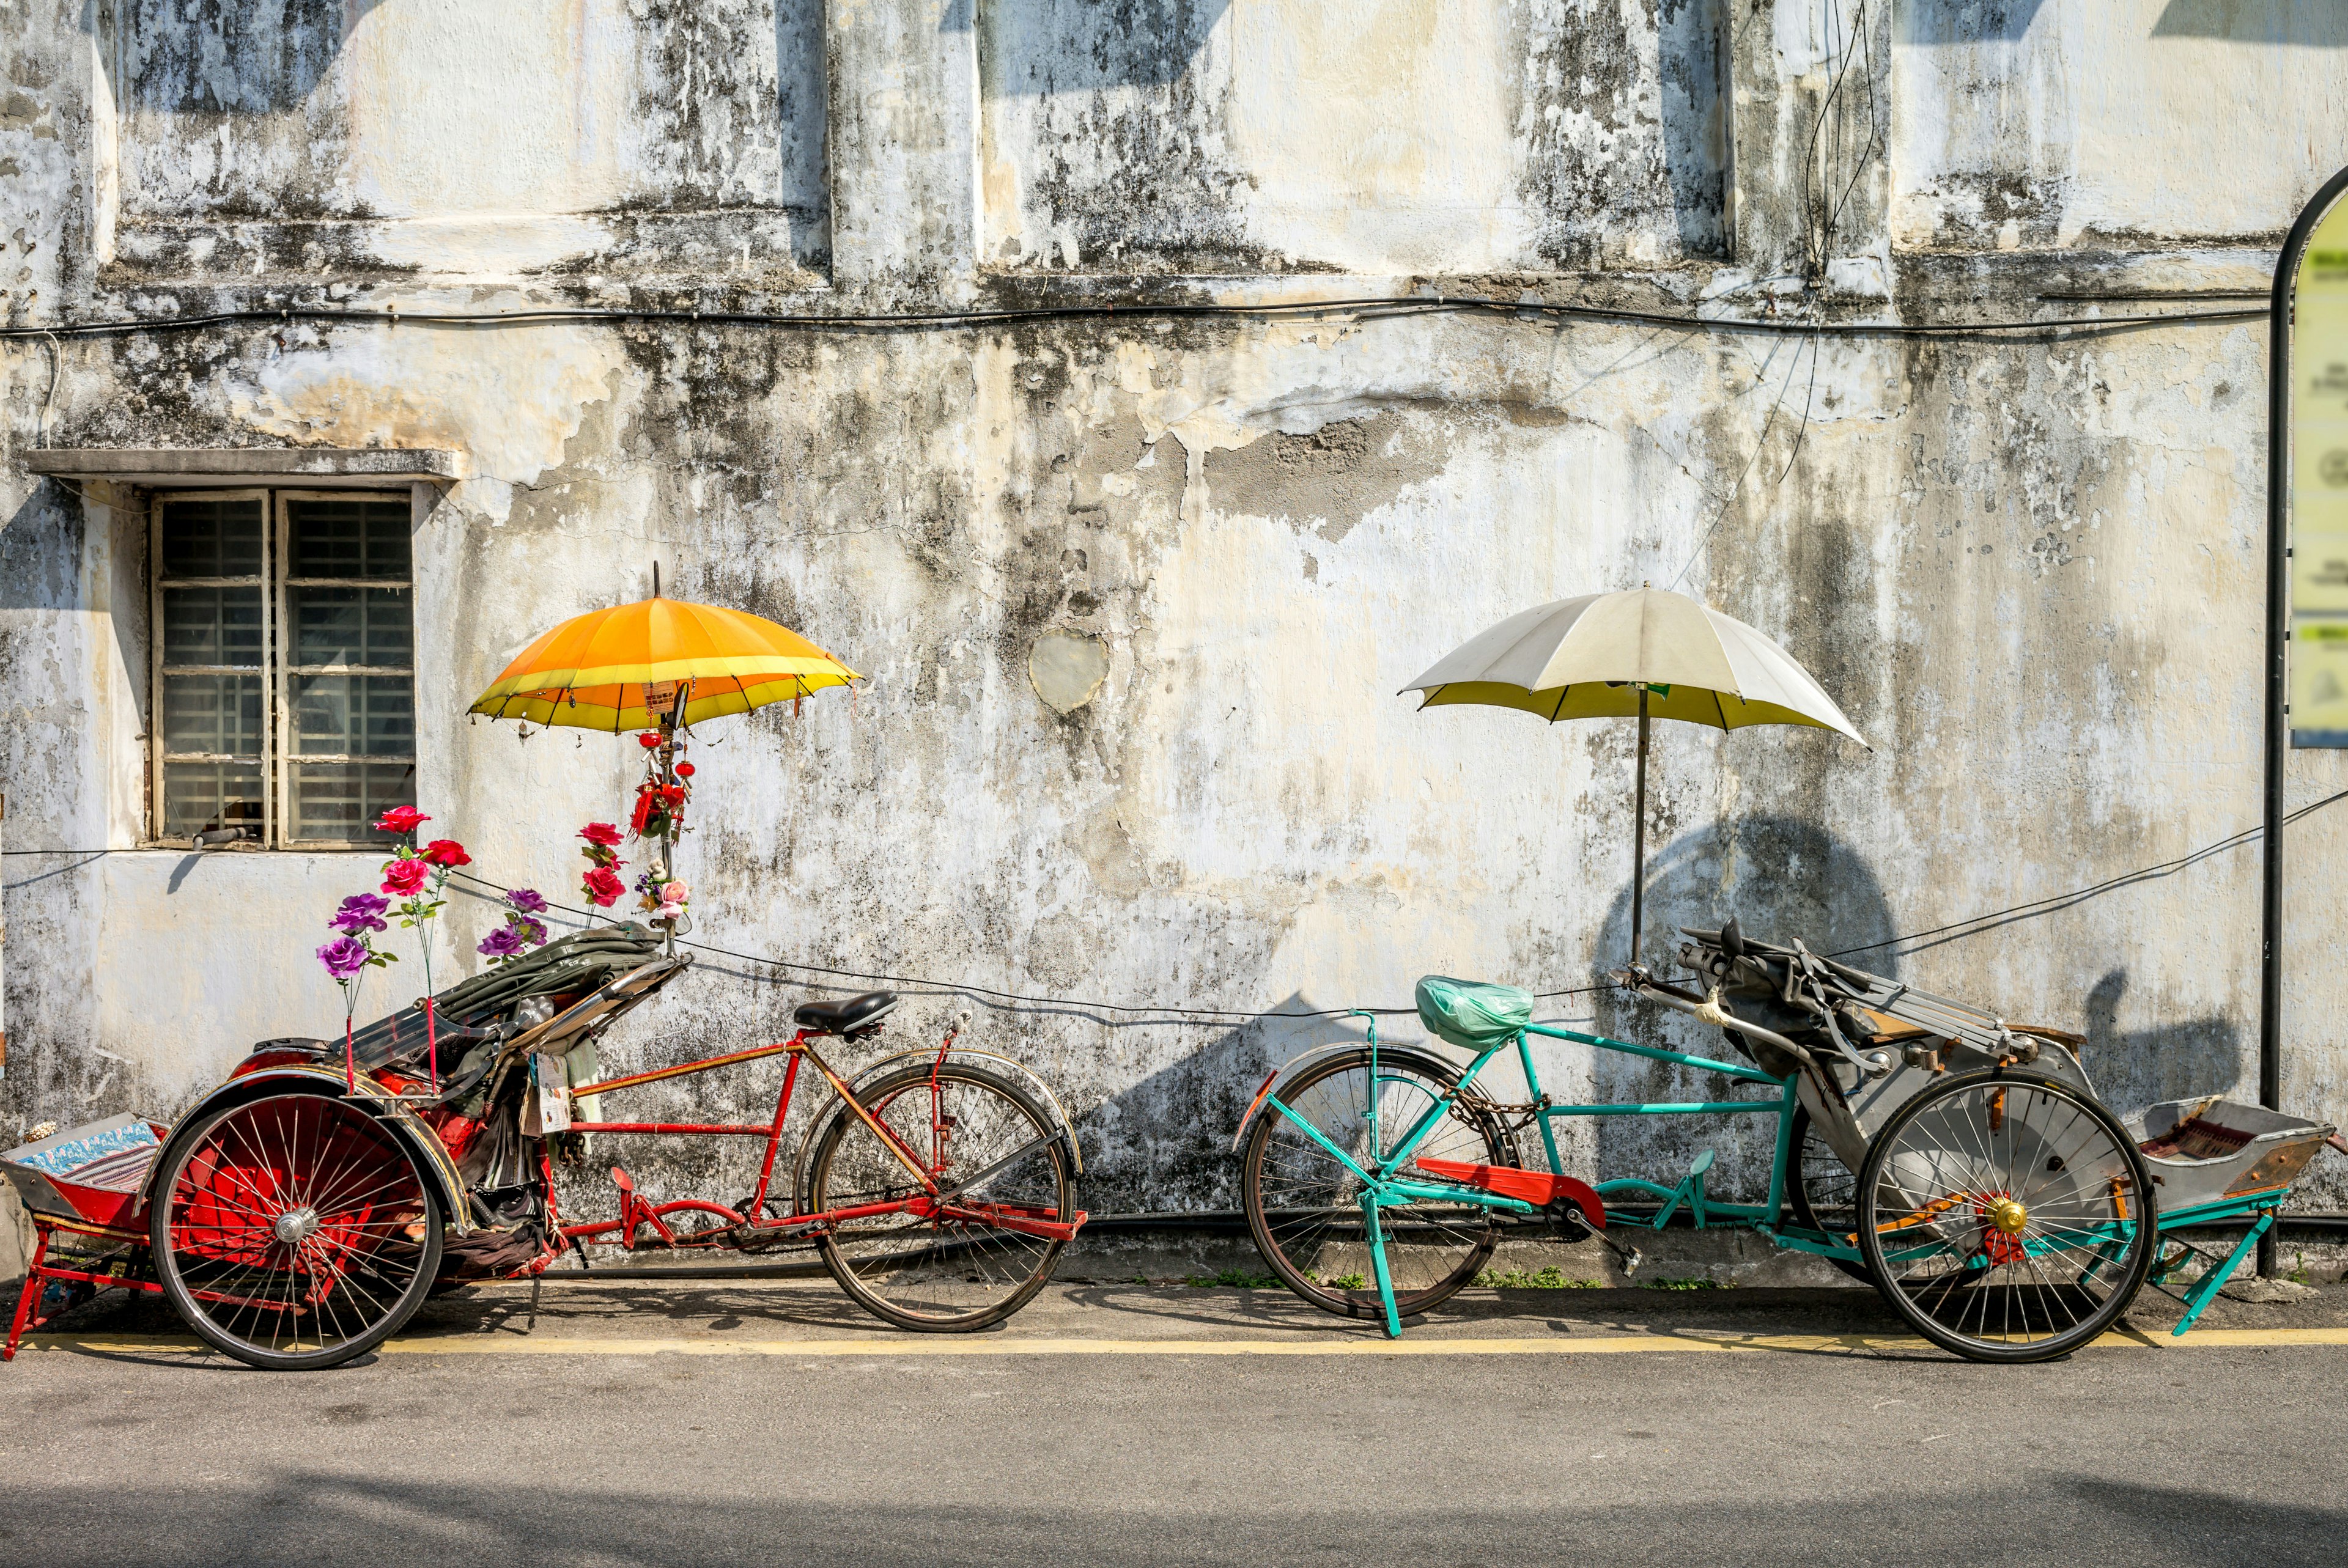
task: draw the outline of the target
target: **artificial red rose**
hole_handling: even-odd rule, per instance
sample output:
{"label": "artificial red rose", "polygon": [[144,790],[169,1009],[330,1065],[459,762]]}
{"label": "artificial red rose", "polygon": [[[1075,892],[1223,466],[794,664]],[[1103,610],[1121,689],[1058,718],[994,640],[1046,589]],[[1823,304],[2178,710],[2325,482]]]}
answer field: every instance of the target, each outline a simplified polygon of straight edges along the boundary
{"label": "artificial red rose", "polygon": [[640,745],[648,751],[656,748],[663,743],[658,732],[647,731],[638,734],[636,738]]}
{"label": "artificial red rose", "polygon": [[609,907],[625,892],[624,885],[619,876],[609,867],[597,866],[586,873],[582,879],[582,891],[592,903],[601,907]]}
{"label": "artificial red rose", "polygon": [[623,836],[620,829],[613,825],[605,823],[589,823],[578,835],[592,845],[607,847],[618,845]]}
{"label": "artificial red rose", "polygon": [[430,867],[427,861],[419,857],[396,859],[385,867],[382,892],[401,898],[412,897],[422,888],[429,875]]}
{"label": "artificial red rose", "polygon": [[472,863],[470,856],[458,841],[442,839],[430,842],[420,853],[420,858],[434,866],[451,868]]}
{"label": "artificial red rose", "polygon": [[386,812],[374,825],[377,831],[405,835],[415,831],[419,825],[432,819],[412,805],[402,805]]}

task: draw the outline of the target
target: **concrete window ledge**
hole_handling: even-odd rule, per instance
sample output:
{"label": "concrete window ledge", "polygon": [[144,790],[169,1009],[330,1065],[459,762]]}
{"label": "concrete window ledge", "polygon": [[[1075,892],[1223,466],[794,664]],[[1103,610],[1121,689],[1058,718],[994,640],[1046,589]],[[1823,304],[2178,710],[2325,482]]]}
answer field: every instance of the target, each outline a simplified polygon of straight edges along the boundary
{"label": "concrete window ledge", "polygon": [[242,486],[271,481],[294,481],[310,487],[379,487],[388,482],[450,484],[465,477],[462,453],[442,449],[258,447],[251,448],[43,448],[21,455],[26,471],[40,476],[162,488]]}

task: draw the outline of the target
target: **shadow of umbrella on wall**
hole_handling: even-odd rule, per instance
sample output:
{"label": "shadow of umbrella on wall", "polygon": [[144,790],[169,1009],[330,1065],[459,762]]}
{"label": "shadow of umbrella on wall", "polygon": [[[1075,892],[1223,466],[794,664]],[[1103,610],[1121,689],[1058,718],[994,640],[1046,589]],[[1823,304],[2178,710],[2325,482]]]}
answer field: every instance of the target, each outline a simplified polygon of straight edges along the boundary
{"label": "shadow of umbrella on wall", "polygon": [[1630,963],[1635,968],[1643,921],[1646,776],[1651,718],[1671,719],[1729,731],[1755,725],[1788,724],[1829,729],[1867,745],[1838,705],[1795,660],[1758,630],[1684,595],[1643,586],[1642,589],[1581,596],[1528,610],[1484,631],[1450,653],[1404,689],[1426,693],[1422,706],[1464,703],[1515,708],[1554,723],[1583,718],[1637,717],[1639,725]]}

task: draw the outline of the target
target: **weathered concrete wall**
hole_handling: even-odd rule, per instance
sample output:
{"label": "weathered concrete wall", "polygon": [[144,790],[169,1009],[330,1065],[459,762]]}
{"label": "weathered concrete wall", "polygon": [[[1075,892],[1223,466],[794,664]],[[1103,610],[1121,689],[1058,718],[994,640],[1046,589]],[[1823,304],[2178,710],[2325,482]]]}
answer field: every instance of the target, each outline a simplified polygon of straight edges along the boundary
{"label": "weathered concrete wall", "polygon": [[[1652,927],[1740,912],[1749,928],[1853,947],[2101,881],[2257,823],[2262,328],[2187,323],[2062,341],[1849,338],[1836,323],[2065,316],[2165,292],[2257,289],[2293,208],[2347,152],[2348,43],[2326,12],[2161,5],[1908,3],[1861,36],[1818,4],[1045,5],[1042,0],[836,0],[829,7],[610,5],[286,7],[251,33],[160,6],[31,3],[6,46],[0,128],[7,321],[24,324],[335,301],[412,313],[627,302],[842,313],[1028,302],[1526,292],[1819,323],[1799,337],[1479,314],[1065,320],[853,332],[699,323],[246,324],[0,345],[0,667],[10,845],[118,853],[6,861],[11,1050],[0,1127],[178,1108],[261,1036],[329,1030],[336,995],[308,956],[335,899],[366,882],[372,856],[139,851],[145,652],[140,498],[27,478],[33,446],[437,446],[470,464],[417,525],[421,803],[500,880],[568,886],[576,824],[619,810],[632,764],[609,741],[468,725],[461,708],[525,639],[561,617],[666,587],[792,624],[873,677],[866,691],[710,729],[686,869],[703,938],[725,948],[1086,1000],[1288,1009],[1400,1004],[1430,969],[1566,990],[1620,959],[1627,930],[1632,730],[1455,708],[1417,715],[1395,690],[1465,636],[1519,608],[1581,590],[1674,581],[1780,637],[1846,704],[1874,752],[1813,732],[1659,734]],[[2089,1065],[2123,1108],[2174,1090],[2254,1088],[2257,855],[2242,851],[1877,967],[2090,1035]],[[979,1036],[1035,1063],[1083,1112],[1101,1211],[1231,1204],[1231,1122],[1268,1061],[1350,1024],[1183,1028],[1071,1005],[999,1008],[923,989],[893,1033],[911,1044],[975,1004]],[[2343,951],[2326,898],[2348,816],[2295,827],[2288,1102],[2341,1116]],[[614,1043],[633,1062],[772,1034],[804,989],[715,958]],[[1578,1146],[1609,1173],[1668,1167],[1714,1142],[1734,1183],[1758,1167],[1732,1131],[1614,1124]],[[1038,641],[1076,631],[1107,649],[1098,692],[1062,713],[1030,682]],[[1650,1091],[1671,1076],[1557,1050],[1553,1093]],[[1556,1012],[1701,1049],[1702,1030],[1574,996]],[[646,1153],[649,1182],[747,1189],[747,1171]],[[2294,800],[2348,784],[2327,753],[2292,758]],[[747,1111],[771,1077],[692,1089],[696,1104]],[[442,953],[469,952],[487,912],[458,907]],[[2230,92],[2257,99],[2240,115],[2173,109]]]}

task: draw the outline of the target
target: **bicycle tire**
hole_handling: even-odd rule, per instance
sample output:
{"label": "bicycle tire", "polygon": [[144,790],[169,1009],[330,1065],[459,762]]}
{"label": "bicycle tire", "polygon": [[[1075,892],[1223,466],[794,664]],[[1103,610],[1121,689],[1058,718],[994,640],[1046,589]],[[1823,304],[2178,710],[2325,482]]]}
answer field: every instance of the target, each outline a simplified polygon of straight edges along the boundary
{"label": "bicycle tire", "polygon": [[[1784,1194],[1788,1211],[1797,1225],[1830,1236],[1849,1236],[1856,1230],[1856,1180],[1829,1145],[1817,1132],[1806,1106],[1797,1105],[1792,1113],[1789,1143],[1795,1163]],[[1871,1286],[1877,1282],[1863,1260],[1818,1255],[1851,1278]]]}
{"label": "bicycle tire", "polygon": [[[2157,1247],[2157,1221],[2148,1170],[2134,1142],[2106,1107],[2078,1087],[2038,1073],[1992,1069],[1949,1078],[1900,1107],[1872,1140],[1859,1184],[1859,1241],[1886,1300],[1927,1340],[1966,1359],[2018,1365],[2056,1358],[2093,1341],[2124,1313],[2140,1288]],[[1886,1236],[1900,1238],[1898,1254],[1887,1251]]]}
{"label": "bicycle tire", "polygon": [[[1359,1181],[1301,1136],[1281,1142],[1292,1124],[1277,1109],[1266,1104],[1249,1129],[1241,1157],[1242,1204],[1255,1245],[1275,1276],[1303,1301],[1334,1316],[1382,1321],[1385,1308],[1373,1284],[1360,1211],[1345,1195]],[[1429,1220],[1430,1206],[1415,1204],[1385,1211],[1381,1225],[1392,1234],[1386,1248],[1398,1316],[1406,1317],[1432,1309],[1474,1281],[1497,1246],[1502,1225],[1492,1210],[1475,1207],[1447,1222]],[[1514,1139],[1486,1112],[1454,1102],[1447,1126],[1434,1131],[1419,1152],[1498,1166],[1519,1165]],[[1450,1062],[1417,1050],[1381,1048],[1377,1053],[1378,1076],[1391,1084],[1406,1073],[1421,1081],[1415,1094],[1433,1103],[1426,1086],[1444,1092],[1457,1086],[1461,1074]],[[1313,1104],[1313,1092],[1342,1073],[1367,1076],[1372,1052],[1365,1047],[1313,1062],[1282,1088],[1282,1099],[1292,1108]],[[1324,1201],[1302,1204],[1266,1199],[1266,1165],[1276,1163],[1292,1171],[1273,1170],[1274,1199],[1313,1196],[1318,1184],[1332,1188]],[[1443,1246],[1423,1238],[1415,1256],[1399,1239],[1415,1230],[1446,1238]],[[1351,1129],[1340,1125],[1333,1141],[1344,1147]],[[1305,1177],[1316,1158],[1327,1173]]]}
{"label": "bicycle tire", "polygon": [[[870,1313],[897,1327],[924,1332],[973,1332],[998,1324],[1023,1307],[1046,1285],[1066,1242],[967,1222],[881,1215],[826,1229],[817,1238],[819,1255],[841,1288]],[[935,1082],[962,1095],[939,1143],[932,1176],[950,1176],[958,1166],[978,1174],[994,1161],[1056,1131],[1060,1124],[1022,1086],[979,1067],[951,1062],[934,1071]],[[819,1213],[860,1203],[896,1201],[919,1190],[863,1121],[843,1102],[834,1103],[811,1148],[801,1213]],[[1031,1208],[1069,1224],[1076,1216],[1076,1183],[1066,1140],[1055,1137],[971,1194],[973,1198]],[[880,1077],[860,1092],[867,1110],[878,1118],[892,1118],[909,1092],[933,1081],[932,1065],[919,1061]],[[968,1131],[992,1142],[968,1154],[943,1148]],[[891,1121],[891,1127],[919,1151],[918,1129]]]}
{"label": "bicycle tire", "polygon": [[[406,1323],[430,1292],[442,1258],[444,1217],[434,1184],[403,1138],[367,1112],[330,1091],[294,1090],[263,1094],[215,1108],[176,1132],[157,1163],[149,1218],[151,1256],[165,1296],[200,1338],[239,1361],[263,1370],[324,1369],[373,1349]],[[304,1329],[315,1330],[315,1344],[303,1345]]]}

